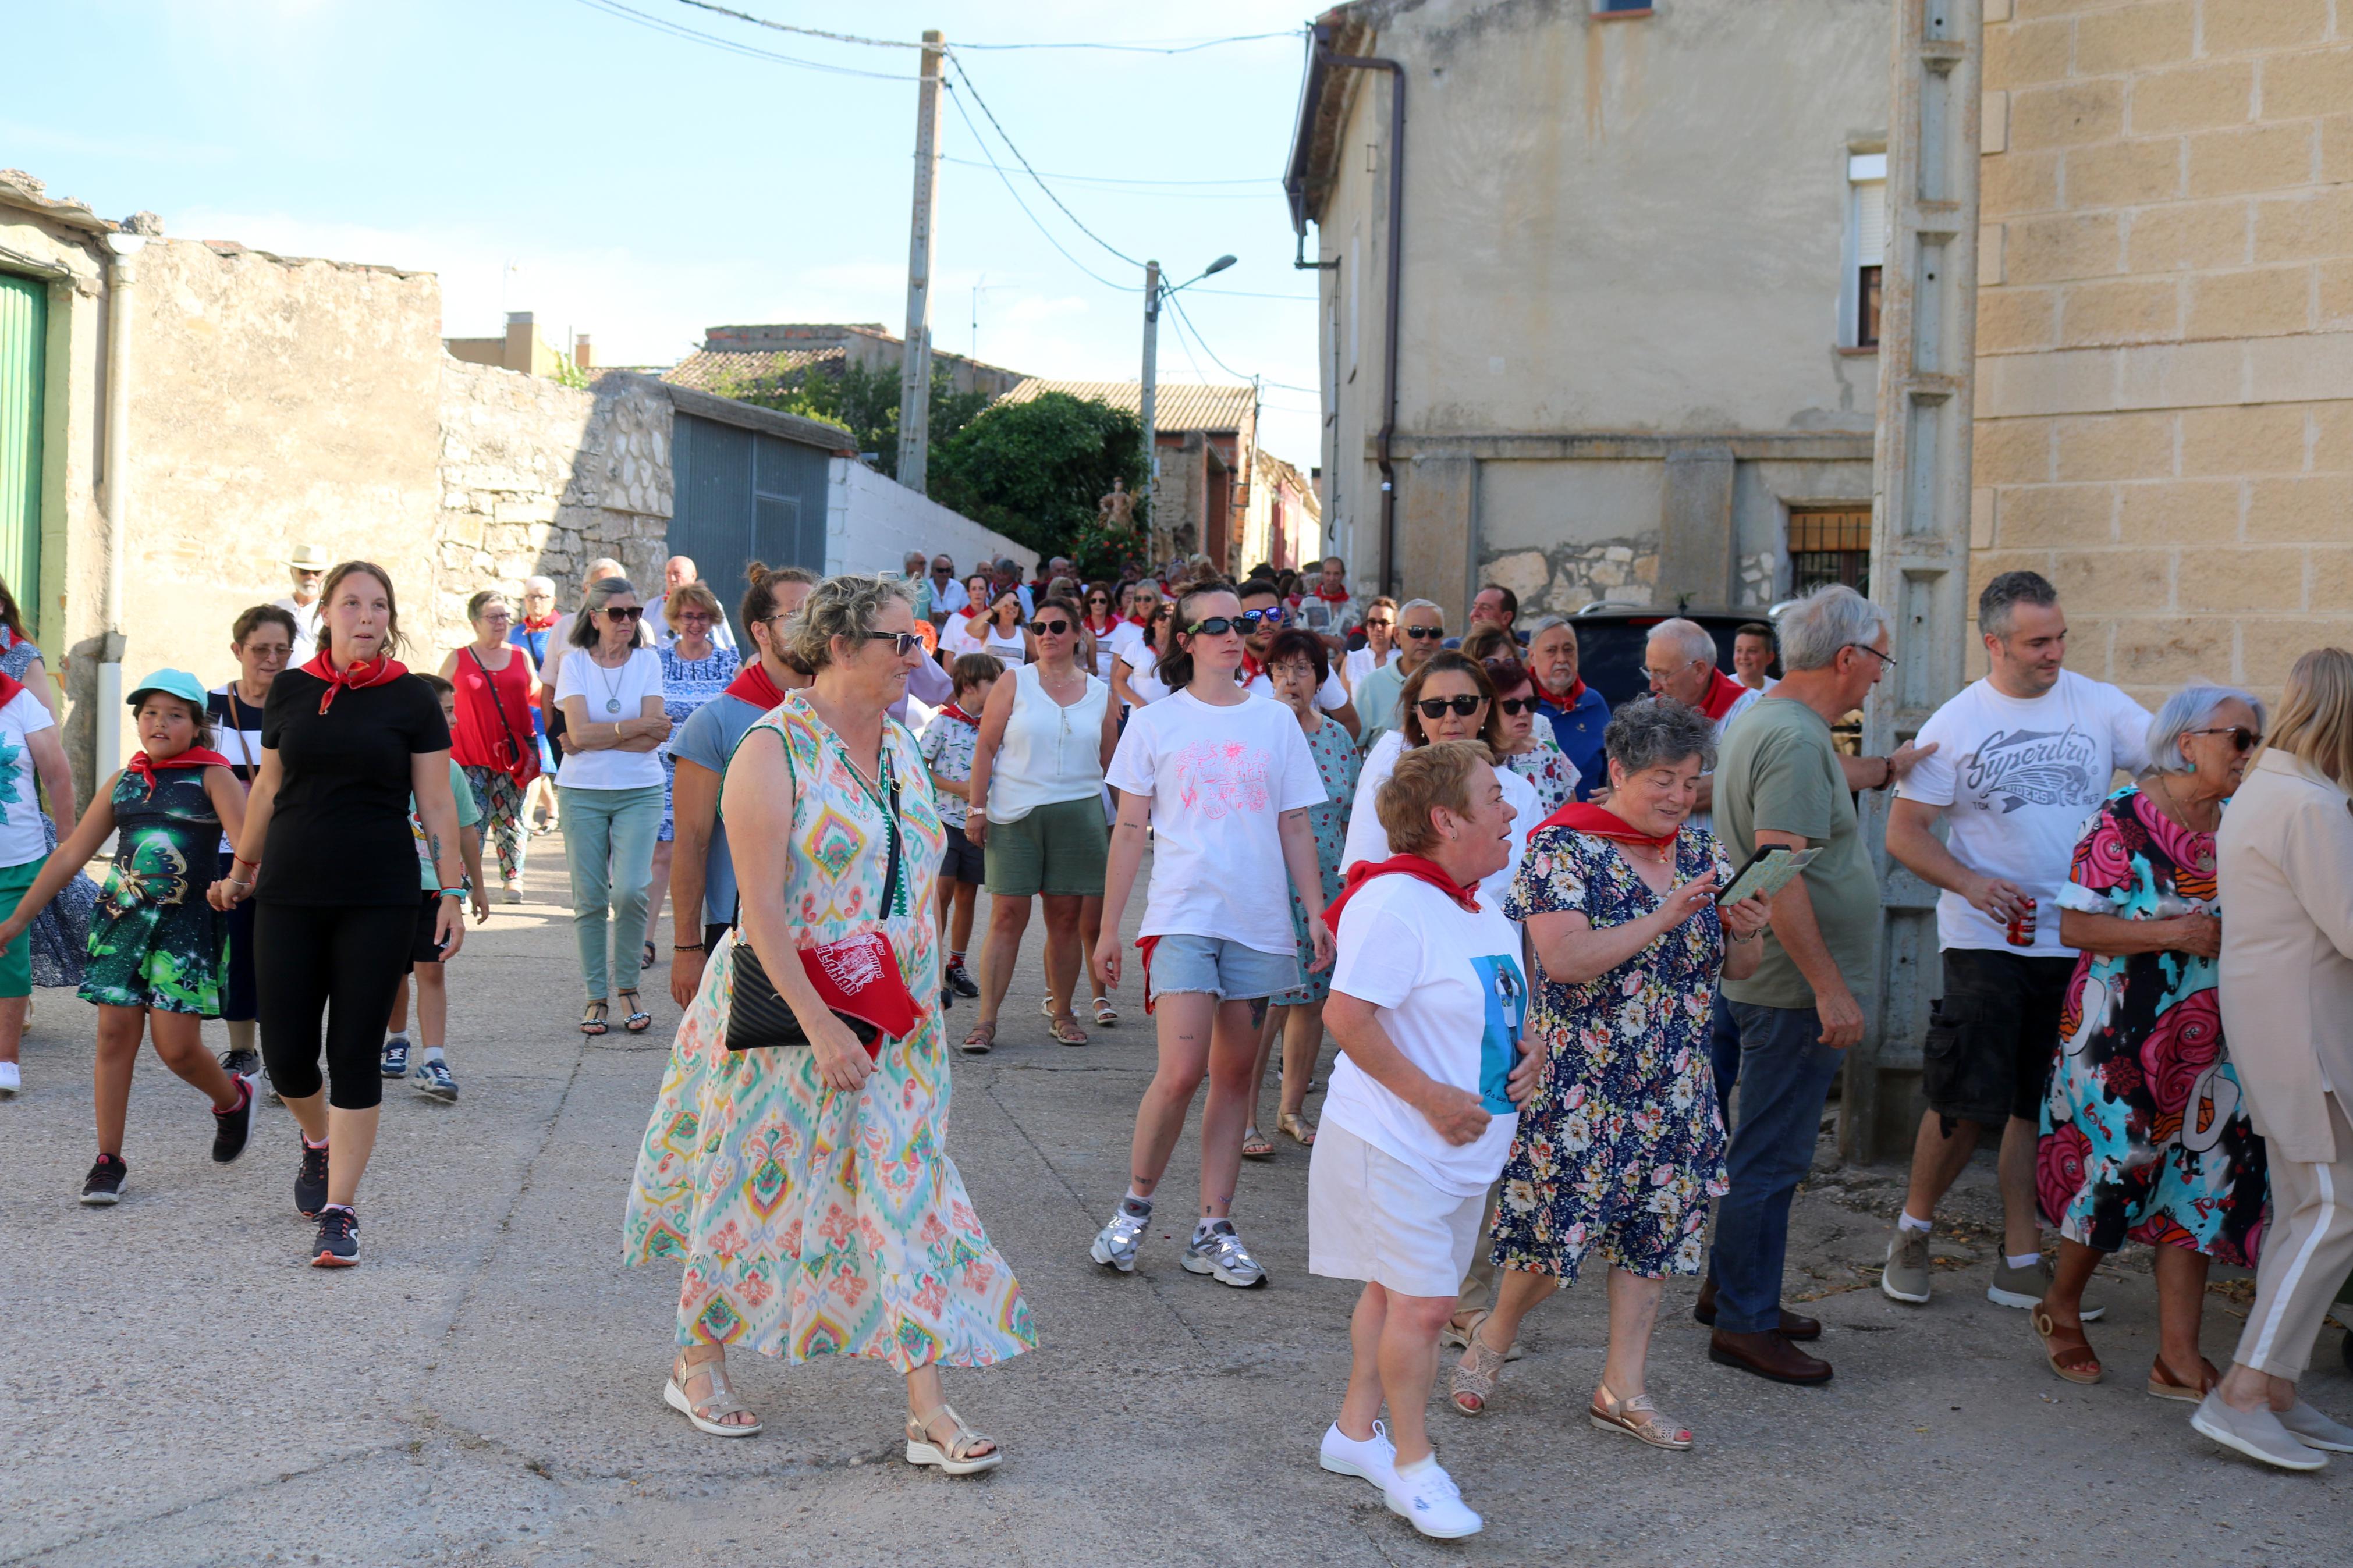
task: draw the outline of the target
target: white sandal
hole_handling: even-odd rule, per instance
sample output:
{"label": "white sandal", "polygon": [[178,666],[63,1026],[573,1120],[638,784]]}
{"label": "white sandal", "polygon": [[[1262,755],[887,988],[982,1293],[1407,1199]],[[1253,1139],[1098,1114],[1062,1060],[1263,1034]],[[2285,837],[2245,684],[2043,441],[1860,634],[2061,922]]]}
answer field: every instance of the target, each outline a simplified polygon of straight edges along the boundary
{"label": "white sandal", "polygon": [[[736,1398],[728,1384],[723,1358],[715,1358],[689,1363],[682,1350],[675,1359],[662,1395],[666,1404],[685,1415],[698,1431],[723,1438],[749,1437],[763,1432],[765,1424]],[[707,1379],[708,1394],[700,1404],[691,1398],[685,1387],[698,1377]],[[726,1424],[722,1418],[737,1415],[754,1415],[750,1424]]]}
{"label": "white sandal", "polygon": [[[941,1468],[947,1476],[962,1476],[994,1468],[1003,1461],[1003,1450],[990,1436],[971,1429],[952,1407],[944,1404],[928,1417],[909,1416],[906,1423],[905,1458],[910,1465]],[[954,1424],[956,1431],[944,1446],[934,1443],[929,1435],[930,1423],[943,1415]],[[976,1452],[984,1444],[988,1446],[987,1452]]]}

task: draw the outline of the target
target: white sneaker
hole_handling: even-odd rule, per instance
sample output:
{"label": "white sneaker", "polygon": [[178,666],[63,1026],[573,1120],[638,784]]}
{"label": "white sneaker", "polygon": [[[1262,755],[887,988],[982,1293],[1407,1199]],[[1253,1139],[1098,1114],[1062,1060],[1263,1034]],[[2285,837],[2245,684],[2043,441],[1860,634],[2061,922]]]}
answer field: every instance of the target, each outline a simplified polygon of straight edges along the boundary
{"label": "white sneaker", "polygon": [[1328,1472],[1366,1479],[1385,1491],[1394,1476],[1395,1448],[1382,1422],[1375,1421],[1371,1439],[1361,1441],[1347,1437],[1334,1422],[1323,1436],[1319,1455],[1319,1466]]}
{"label": "white sneaker", "polygon": [[1477,1533],[1482,1527],[1482,1518],[1461,1502],[1458,1488],[1432,1455],[1409,1472],[1394,1469],[1383,1486],[1386,1507],[1412,1523],[1417,1531],[1436,1539],[1456,1539]]}
{"label": "white sneaker", "polygon": [[0,1063],[0,1098],[13,1098],[19,1092],[21,1086],[21,1073],[19,1064],[13,1062]]}

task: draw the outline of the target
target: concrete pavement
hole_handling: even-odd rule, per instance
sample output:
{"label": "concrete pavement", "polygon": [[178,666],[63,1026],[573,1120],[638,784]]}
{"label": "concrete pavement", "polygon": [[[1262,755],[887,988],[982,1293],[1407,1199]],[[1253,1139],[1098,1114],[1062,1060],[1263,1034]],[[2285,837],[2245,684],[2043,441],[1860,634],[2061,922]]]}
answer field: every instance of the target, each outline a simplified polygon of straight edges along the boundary
{"label": "concrete pavement", "polygon": [[[394,1085],[362,1202],[364,1267],[335,1274],[300,1266],[311,1230],[290,1209],[295,1131],[282,1108],[267,1107],[242,1162],[214,1168],[199,1099],[147,1057],[132,1103],[127,1198],[111,1211],[74,1202],[90,1159],[90,1010],[65,992],[41,992],[26,1053],[26,1093],[0,1106],[0,1308],[9,1369],[0,1428],[0,1563],[920,1564],[1561,1563],[2344,1563],[2353,1552],[2353,1460],[2315,1477],[2280,1476],[2224,1457],[2187,1427],[2188,1408],[2142,1394],[2156,1325],[2145,1265],[2128,1258],[2105,1279],[2106,1384],[2077,1389],[2045,1371],[2023,1316],[1981,1298],[1996,1239],[1983,1175],[1968,1185],[1935,1302],[1908,1310],[1870,1287],[1894,1190],[1889,1172],[1821,1172],[1799,1202],[1789,1290],[1824,1318],[1836,1381],[1819,1390],[1783,1389],[1707,1363],[1688,1281],[1671,1284],[1653,1350],[1652,1393],[1700,1441],[1689,1454],[1660,1454],[1585,1423],[1606,1329],[1598,1279],[1542,1308],[1488,1417],[1431,1416],[1442,1456],[1488,1530],[1451,1546],[1420,1541],[1362,1483],[1319,1471],[1314,1447],[1345,1380],[1351,1286],[1304,1273],[1304,1150],[1246,1167],[1237,1216],[1273,1283],[1236,1292],[1177,1268],[1195,1152],[1181,1147],[1140,1271],[1119,1278],[1088,1262],[1084,1246],[1123,1186],[1133,1109],[1151,1068],[1151,1037],[1131,979],[1123,1023],[1081,1050],[1052,1045],[1039,1016],[1035,929],[994,1056],[959,1063],[950,1143],[991,1234],[1025,1284],[1042,1346],[1000,1371],[946,1374],[950,1399],[1008,1447],[1004,1468],[971,1481],[912,1471],[898,1458],[902,1385],[879,1368],[732,1357],[736,1386],[769,1426],[749,1442],[705,1439],[659,1403],[677,1271],[616,1263],[621,1200],[678,1014],[652,976],[653,1033],[582,1037],[559,840],[533,845],[529,905],[497,910],[454,965],[451,1058],[464,1098],[442,1107]],[[2331,1329],[2306,1392],[2323,1409],[2353,1414]],[[2208,1353],[2225,1362],[2239,1323],[2228,1286],[2210,1296]]]}

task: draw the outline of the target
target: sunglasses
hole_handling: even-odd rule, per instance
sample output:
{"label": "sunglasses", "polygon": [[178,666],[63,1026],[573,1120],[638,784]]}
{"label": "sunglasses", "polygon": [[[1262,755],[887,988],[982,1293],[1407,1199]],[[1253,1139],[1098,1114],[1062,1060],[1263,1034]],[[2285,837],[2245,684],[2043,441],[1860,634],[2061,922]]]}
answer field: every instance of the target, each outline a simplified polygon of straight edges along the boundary
{"label": "sunglasses", "polygon": [[2264,736],[2243,726],[2232,726],[2225,728],[2211,728],[2185,731],[2184,735],[2222,734],[2230,736],[2236,752],[2246,753],[2263,742]]}
{"label": "sunglasses", "polygon": [[1256,622],[1270,626],[1280,626],[1287,620],[1288,611],[1281,606],[1273,606],[1258,611],[1244,612],[1242,619],[1246,622]]}
{"label": "sunglasses", "polygon": [[1535,710],[1538,706],[1537,699],[1532,695],[1525,698],[1503,698],[1497,700],[1497,707],[1505,716],[1516,716],[1520,713]]}
{"label": "sunglasses", "polygon": [[609,605],[605,607],[604,612],[607,618],[616,622],[635,621],[642,617],[644,612],[642,606],[632,606],[625,607]]}
{"label": "sunglasses", "polygon": [[1466,694],[1449,698],[1426,698],[1418,700],[1415,706],[1424,719],[1435,720],[1440,718],[1450,710],[1458,716],[1466,718],[1477,711],[1486,700],[1478,696]]}
{"label": "sunglasses", "polygon": [[1255,632],[1261,624],[1279,625],[1282,617],[1281,610],[1246,612],[1235,617],[1213,616],[1196,623],[1189,629],[1193,635],[1222,636],[1230,631],[1238,631],[1246,635]]}
{"label": "sunglasses", "polygon": [[1071,623],[1066,620],[1050,620],[1039,619],[1029,622],[1029,630],[1034,634],[1040,637],[1067,635],[1071,629]]}
{"label": "sunglasses", "polygon": [[867,640],[893,643],[893,650],[897,656],[903,658],[922,646],[922,639],[918,634],[912,632],[898,632],[877,631],[867,634]]}
{"label": "sunglasses", "polygon": [[1443,627],[1427,627],[1417,626],[1400,628],[1401,635],[1417,640],[1441,639],[1445,635]]}
{"label": "sunglasses", "polygon": [[1368,618],[1362,623],[1367,629],[1379,628],[1385,629],[1394,626],[1394,621],[1387,618]]}

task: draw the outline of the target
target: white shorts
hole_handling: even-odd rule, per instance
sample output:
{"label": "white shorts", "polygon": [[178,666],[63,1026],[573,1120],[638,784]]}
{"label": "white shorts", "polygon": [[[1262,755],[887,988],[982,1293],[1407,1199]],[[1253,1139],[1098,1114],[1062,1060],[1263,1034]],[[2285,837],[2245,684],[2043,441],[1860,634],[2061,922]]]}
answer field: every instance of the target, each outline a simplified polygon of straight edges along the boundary
{"label": "white shorts", "polygon": [[1485,1194],[1461,1197],[1440,1191],[1410,1166],[1328,1121],[1321,1124],[1312,1154],[1308,1204],[1311,1274],[1375,1282],[1409,1297],[1454,1298],[1481,1238]]}

